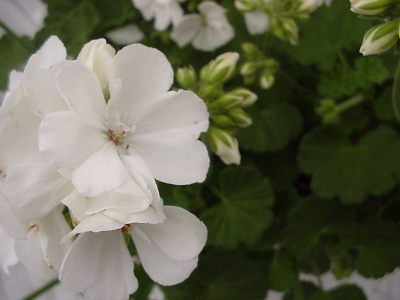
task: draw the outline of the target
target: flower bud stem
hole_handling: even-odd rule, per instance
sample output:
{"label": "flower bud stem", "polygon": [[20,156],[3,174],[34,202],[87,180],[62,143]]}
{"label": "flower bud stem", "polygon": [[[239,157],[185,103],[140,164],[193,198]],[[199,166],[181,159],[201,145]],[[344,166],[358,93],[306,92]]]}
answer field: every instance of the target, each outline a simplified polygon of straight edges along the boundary
{"label": "flower bud stem", "polygon": [[57,278],[56,280],[49,282],[49,283],[38,290],[30,295],[24,298],[23,300],[32,300],[43,294],[59,283],[59,281]]}

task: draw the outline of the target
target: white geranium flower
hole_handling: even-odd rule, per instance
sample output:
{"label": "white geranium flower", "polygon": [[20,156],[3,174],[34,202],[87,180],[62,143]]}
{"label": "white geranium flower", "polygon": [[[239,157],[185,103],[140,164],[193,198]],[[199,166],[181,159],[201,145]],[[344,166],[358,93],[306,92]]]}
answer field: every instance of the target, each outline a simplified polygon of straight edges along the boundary
{"label": "white geranium flower", "polygon": [[21,36],[27,35],[32,39],[38,31],[43,27],[44,23],[44,19],[47,14],[47,6],[42,1],[38,0],[2,0],[0,3],[0,20],[13,31],[16,35]]}
{"label": "white geranium flower", "polygon": [[253,11],[244,13],[244,15],[246,26],[250,34],[253,35],[262,34],[266,32],[269,28],[269,18],[268,14],[260,10],[255,10]]}
{"label": "white geranium flower", "polygon": [[134,242],[141,262],[145,270],[154,281],[162,285],[171,285],[179,283],[186,279],[197,266],[198,255],[206,243],[207,230],[203,223],[193,215],[182,208],[167,206],[164,207],[166,219],[162,224],[129,224],[120,230],[116,230],[96,233],[86,232],[79,235],[64,260],[60,273],[60,280],[65,288],[75,292],[83,292],[88,299],[105,300],[111,299],[118,300],[127,300],[130,294],[136,291],[138,283],[133,274],[133,260],[125,244],[122,231],[128,230]]}
{"label": "white geranium flower", "polygon": [[181,48],[191,42],[194,48],[203,51],[212,51],[230,41],[234,36],[234,28],[230,25],[226,16],[226,10],[215,2],[205,1],[198,5],[199,14],[190,14],[182,17],[181,21],[174,28],[171,34],[171,39],[175,41]]}
{"label": "white geranium flower", "polygon": [[183,11],[180,5],[178,0],[132,0],[134,7],[140,10],[145,20],[148,21],[154,18],[155,22],[154,26],[156,30],[161,31],[166,30],[171,23],[175,25],[179,22],[183,15]]}
{"label": "white geranium flower", "polygon": [[126,47],[119,51],[112,60],[108,73],[110,93],[110,99],[106,103],[98,78],[95,73],[78,61],[70,62],[59,71],[56,80],[58,89],[68,104],[71,111],[59,111],[46,115],[41,123],[39,133],[39,148],[44,157],[50,162],[62,168],[72,170],[71,180],[78,193],[87,197],[97,197],[123,187],[128,182],[131,165],[135,165],[134,157],[140,157],[155,179],[172,184],[188,184],[204,181],[209,165],[209,159],[206,148],[197,138],[208,126],[208,113],[205,103],[191,91],[167,92],[173,81],[173,71],[168,61],[160,51],[137,44]]}

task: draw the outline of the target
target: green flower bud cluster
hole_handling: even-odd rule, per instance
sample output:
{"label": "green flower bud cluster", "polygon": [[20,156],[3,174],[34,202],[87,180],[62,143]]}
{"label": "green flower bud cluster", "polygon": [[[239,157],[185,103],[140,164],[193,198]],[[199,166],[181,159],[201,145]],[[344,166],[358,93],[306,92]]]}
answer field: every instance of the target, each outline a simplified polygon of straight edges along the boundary
{"label": "green flower bud cluster", "polygon": [[243,43],[242,48],[246,61],[240,68],[240,72],[244,79],[245,84],[251,84],[254,82],[258,81],[259,86],[264,89],[268,89],[274,84],[275,80],[275,74],[279,66],[279,64],[275,59],[271,58],[266,58],[260,49],[257,48],[254,44],[250,43]]}
{"label": "green flower bud cluster", "polygon": [[364,55],[369,55],[378,54],[386,51],[396,44],[399,38],[400,22],[400,0],[350,0],[351,4],[351,11],[365,18],[366,17],[382,19],[382,23],[375,26],[370,29],[365,33],[360,51]]}
{"label": "green flower bud cluster", "polygon": [[249,114],[244,109],[251,106],[258,98],[256,94],[244,87],[238,87],[229,91],[224,91],[224,84],[232,78],[236,72],[239,53],[229,52],[220,55],[202,68],[198,74],[192,66],[177,69],[176,78],[179,85],[186,89],[194,91],[198,96],[204,100],[208,108],[210,116],[210,124],[208,132],[203,134],[202,138],[208,146],[210,150],[218,155],[227,164],[233,163],[240,164],[240,156],[238,148],[238,142],[234,136],[239,127],[246,127],[252,124],[252,120]]}

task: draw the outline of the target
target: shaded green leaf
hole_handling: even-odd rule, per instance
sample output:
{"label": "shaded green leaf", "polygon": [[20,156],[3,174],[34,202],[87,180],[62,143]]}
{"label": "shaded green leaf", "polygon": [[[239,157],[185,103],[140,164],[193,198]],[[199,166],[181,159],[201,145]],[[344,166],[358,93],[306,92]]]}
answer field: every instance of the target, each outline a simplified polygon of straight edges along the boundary
{"label": "shaded green leaf", "polygon": [[279,291],[284,291],[293,286],[298,282],[298,271],[295,264],[295,260],[286,252],[280,251],[276,251],[274,256],[270,264],[268,271],[268,279],[272,289]]}
{"label": "shaded green leaf", "polygon": [[209,234],[207,243],[229,249],[233,249],[243,242],[249,244],[253,243],[260,238],[264,230],[268,228],[272,221],[273,215],[270,209],[274,201],[274,195],[270,184],[256,168],[250,167],[229,167],[220,172],[219,180],[220,192],[217,192],[222,201],[218,204],[208,209],[204,210],[200,217],[207,225]]}
{"label": "shaded green leaf", "polygon": [[337,130],[330,127],[319,127],[304,137],[301,143],[298,157],[300,168],[305,172],[312,175],[312,188],[320,197],[331,198],[338,196],[343,203],[353,204],[363,202],[369,194],[377,196],[382,195],[390,191],[395,185],[394,173],[400,169],[400,141],[396,132],[388,126],[382,125],[376,129],[368,133],[358,141],[349,139]]}
{"label": "shaded green leaf", "polygon": [[286,102],[269,104],[261,113],[254,108],[250,113],[254,123],[249,127],[245,129],[239,130],[237,137],[239,141],[240,147],[246,150],[258,152],[268,151],[266,150],[275,151],[281,150],[286,147],[293,138],[297,137],[301,130],[303,121],[302,116],[296,107]]}

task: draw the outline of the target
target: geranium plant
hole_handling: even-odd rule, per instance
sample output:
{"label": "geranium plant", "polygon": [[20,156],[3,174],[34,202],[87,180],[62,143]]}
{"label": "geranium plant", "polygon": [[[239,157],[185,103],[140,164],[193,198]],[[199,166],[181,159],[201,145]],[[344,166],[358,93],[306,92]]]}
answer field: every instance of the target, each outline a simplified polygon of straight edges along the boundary
{"label": "geranium plant", "polygon": [[[366,278],[380,278],[400,267],[400,74],[396,73],[400,14],[398,0],[238,0],[234,1],[168,0],[40,0],[0,2],[0,90],[4,90],[0,117],[0,261],[5,273],[12,273],[13,265],[23,264],[31,275],[47,282],[42,289],[24,299],[33,299],[57,285],[79,297],[95,300],[152,299],[155,289],[167,300],[220,300],[237,299],[264,300],[270,290],[281,292],[283,300],[368,299],[361,287],[345,284],[326,291],[318,278],[329,271],[340,281],[355,272]],[[317,280],[313,282],[301,279],[311,273]]]}

